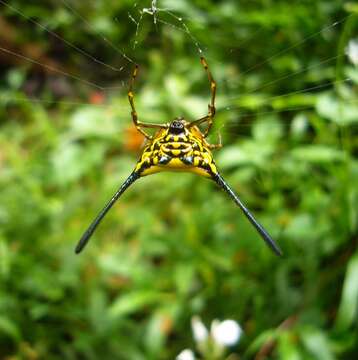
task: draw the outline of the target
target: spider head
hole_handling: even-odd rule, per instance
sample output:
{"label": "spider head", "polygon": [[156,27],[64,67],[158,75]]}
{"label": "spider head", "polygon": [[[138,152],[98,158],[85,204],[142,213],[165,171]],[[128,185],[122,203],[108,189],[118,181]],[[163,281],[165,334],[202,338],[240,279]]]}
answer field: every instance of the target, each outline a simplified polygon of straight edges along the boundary
{"label": "spider head", "polygon": [[177,117],[170,123],[169,128],[169,133],[177,135],[183,133],[185,128],[186,122],[183,117]]}

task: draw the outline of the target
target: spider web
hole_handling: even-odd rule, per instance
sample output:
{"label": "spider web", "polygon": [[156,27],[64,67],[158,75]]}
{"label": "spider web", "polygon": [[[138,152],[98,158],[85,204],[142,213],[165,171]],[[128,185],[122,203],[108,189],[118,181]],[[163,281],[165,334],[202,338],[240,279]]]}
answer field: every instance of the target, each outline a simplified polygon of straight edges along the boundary
{"label": "spider web", "polygon": [[[139,16],[135,19],[130,13],[128,16],[136,26],[135,38],[133,49],[138,45],[138,38],[144,17],[148,15],[152,17],[154,26],[158,29],[158,24],[162,24],[186,35],[187,39],[199,56],[203,56],[208,59],[210,63],[218,64],[222,64],[219,60],[212,56],[210,50],[213,46],[210,42],[210,37],[206,43],[199,41],[188,25],[197,23],[197,19],[184,17],[176,14],[180,9],[171,8],[168,4],[172,5],[178,5],[178,2],[162,1],[163,7],[158,7],[159,1],[153,0],[149,8],[138,9]],[[280,57],[305,45],[311,40],[325,35],[335,28],[345,23],[354,14],[343,16],[337,20],[323,25],[320,29],[310,34],[279,51],[275,52],[264,59],[251,65],[241,73],[241,76],[249,74],[269,63],[273,60]],[[263,91],[271,86],[284,80],[290,79],[317,69],[321,69],[342,60],[347,55],[343,52],[336,55],[337,51],[333,47],[335,55],[322,58],[317,62],[262,83],[249,91],[244,96],[252,95],[259,91]],[[277,95],[264,97],[261,102],[267,103],[286,98],[290,96],[302,94],[309,94],[314,91],[334,89],[343,84],[351,84],[352,80],[348,77],[334,79],[333,75],[333,80],[327,81],[320,85],[308,86],[302,89],[292,91]],[[312,104],[305,106],[297,106],[287,107],[282,110],[267,110],[259,112],[241,112],[241,117],[251,118],[259,115],[276,114],[283,112],[294,112],[312,109]],[[223,102],[226,103],[217,109],[217,113],[236,110],[240,110],[241,106],[231,105],[242,96],[237,96],[227,95]],[[238,44],[236,44],[236,48],[240,48],[260,33],[265,31],[265,26],[263,25],[250,34],[242,41]],[[357,103],[356,99],[349,99],[346,103]],[[228,80],[216,80],[219,85]],[[231,124],[221,124],[220,131],[226,126]],[[233,91],[237,90],[236,84],[233,84]],[[228,52],[232,53],[235,51],[229,47]],[[251,124],[240,124],[240,126],[251,126]],[[161,16],[167,15],[165,21]],[[137,4],[133,7],[138,8]]]}
{"label": "spider web", "polygon": [[[102,68],[111,73],[124,75],[122,80],[117,79],[115,84],[100,84],[84,76],[79,72],[69,72],[55,66],[49,65],[27,55],[5,47],[0,46],[0,51],[8,55],[41,67],[50,72],[67,78],[80,83],[95,91],[111,94],[118,90],[126,91],[129,74],[137,60],[135,56],[138,46],[147,46],[146,39],[142,39],[142,30],[150,25],[158,37],[163,36],[163,29],[169,29],[175,33],[183,35],[186,43],[192,50],[193,56],[205,56],[219,86],[217,115],[230,111],[241,110],[240,116],[247,118],[268,114],[276,114],[282,112],[296,112],[301,110],[312,109],[312,104],[288,107],[281,109],[270,108],[269,104],[294,95],[310,93],[320,89],[331,89],[345,83],[350,83],[350,78],[334,78],[319,85],[309,86],[302,89],[284,92],[277,95],[264,95],[260,98],[263,110],[255,111],[242,110],[243,104],[246,97],[260,92],[264,94],[266,89],[285,80],[296,77],[316,69],[321,69],[342,59],[346,54],[333,51],[332,56],[322,58],[317,62],[268,80],[255,86],[243,94],[238,78],[228,79],[221,76],[218,79],[214,70],[224,63],[211,50],[215,48],[212,40],[213,36],[209,29],[206,39],[198,39],[195,30],[205,26],[203,19],[206,15],[200,10],[191,5],[193,15],[189,17],[183,15],[183,7],[181,2],[151,0],[149,1],[134,2],[132,9],[127,15],[133,25],[133,34],[130,48],[126,50],[117,45],[113,41],[96,29],[90,19],[86,18],[69,0],[61,0],[62,6],[78,19],[79,23],[90,31],[107,47],[122,60],[120,65],[114,65],[105,61],[98,55],[93,55],[57,33],[45,25],[31,18],[18,8],[12,5],[8,1],[0,0],[1,4],[8,10],[31,23],[35,29],[39,29],[46,32],[82,57],[95,65],[98,69]],[[290,45],[253,64],[241,72],[239,79],[244,75],[250,74],[290,52],[302,48],[311,40],[323,35],[347,21],[351,15],[346,15],[337,20],[323,24],[320,29],[309,34],[302,39],[295,41]],[[20,102],[57,103],[73,105],[85,104],[93,106],[106,106],[102,103],[85,102],[80,99],[50,100],[39,98],[27,98],[2,95],[0,99],[7,102],[11,100]],[[267,29],[264,25],[247,34],[246,38],[235,44],[228,42],[227,52],[234,61],[236,52]],[[230,120],[219,124],[220,129],[225,126],[232,132]],[[237,117],[231,121],[237,127]],[[243,123],[238,126],[250,126],[250,124]],[[224,87],[224,96],[219,95]],[[212,14],[210,20],[214,20]]]}

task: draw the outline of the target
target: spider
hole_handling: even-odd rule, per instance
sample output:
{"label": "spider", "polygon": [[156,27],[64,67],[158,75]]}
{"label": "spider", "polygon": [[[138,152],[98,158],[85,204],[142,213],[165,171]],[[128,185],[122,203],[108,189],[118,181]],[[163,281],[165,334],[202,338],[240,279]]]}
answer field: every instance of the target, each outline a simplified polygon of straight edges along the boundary
{"label": "spider", "polygon": [[[138,65],[134,67],[129,86],[128,97],[131,109],[131,116],[136,129],[146,137],[146,143],[139,159],[133,171],[89,226],[76,246],[75,252],[80,253],[86,245],[97,227],[110,209],[123,193],[137,180],[141,177],[163,171],[178,171],[191,172],[213,180],[216,184],[226,192],[239,207],[266,243],[276,255],[281,256],[282,252],[278,246],[263,227],[255,218],[219,173],[213,158],[211,150],[222,148],[220,144],[210,144],[206,139],[212,126],[215,112],[216,83],[213,78],[205,58],[201,57],[201,63],[207,74],[210,83],[211,97],[207,115],[199,119],[190,122],[179,116],[167,124],[144,123],[139,121],[135,107],[134,100],[133,86],[138,73]],[[151,135],[146,132],[145,128],[156,128],[155,134]],[[198,126],[205,123],[207,128],[202,132]]]}

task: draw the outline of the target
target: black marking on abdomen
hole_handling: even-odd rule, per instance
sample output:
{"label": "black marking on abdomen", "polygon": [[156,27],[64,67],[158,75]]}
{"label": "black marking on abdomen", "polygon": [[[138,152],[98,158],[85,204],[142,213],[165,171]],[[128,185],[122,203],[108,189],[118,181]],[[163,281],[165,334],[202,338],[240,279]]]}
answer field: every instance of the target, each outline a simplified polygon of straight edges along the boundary
{"label": "black marking on abdomen", "polygon": [[183,156],[185,157],[181,157],[180,160],[186,165],[193,165],[193,157],[191,156]]}
{"label": "black marking on abdomen", "polygon": [[[170,143],[166,143],[166,147],[169,149],[176,149],[178,150],[183,149],[187,149],[189,144],[190,147],[190,144],[180,143],[172,142],[168,142]],[[179,147],[178,145],[179,143]]]}
{"label": "black marking on abdomen", "polygon": [[168,164],[171,159],[170,157],[163,155],[159,158],[158,165],[164,165]]}

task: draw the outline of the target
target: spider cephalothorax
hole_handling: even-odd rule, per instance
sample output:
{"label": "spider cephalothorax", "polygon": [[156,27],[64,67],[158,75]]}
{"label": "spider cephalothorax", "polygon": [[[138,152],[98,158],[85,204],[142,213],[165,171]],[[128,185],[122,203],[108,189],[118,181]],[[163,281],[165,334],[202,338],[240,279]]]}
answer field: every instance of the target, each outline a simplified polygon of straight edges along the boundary
{"label": "spider cephalothorax", "polygon": [[[244,205],[239,198],[220,175],[215,164],[211,151],[220,148],[222,144],[209,144],[206,139],[210,131],[215,113],[215,106],[216,84],[209,70],[205,59],[201,57],[201,62],[207,74],[210,83],[211,93],[211,100],[208,106],[208,114],[200,119],[190,122],[181,117],[176,118],[168,124],[141,123],[138,119],[134,103],[133,84],[138,72],[138,66],[133,70],[128,96],[131,108],[132,120],[138,131],[146,137],[146,143],[135,169],[95,219],[83,235],[76,248],[77,254],[82,250],[105,215],[117,200],[132,183],[141,177],[163,171],[178,171],[191,172],[214,180],[222,189],[226,191],[243,212],[264,240],[277,255],[281,255],[281,251],[275,242]],[[147,133],[144,128],[153,128],[158,130],[152,135]],[[200,124],[206,124],[206,129],[202,132],[199,127]]]}

